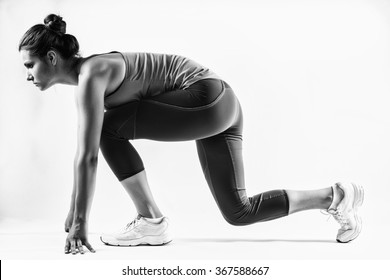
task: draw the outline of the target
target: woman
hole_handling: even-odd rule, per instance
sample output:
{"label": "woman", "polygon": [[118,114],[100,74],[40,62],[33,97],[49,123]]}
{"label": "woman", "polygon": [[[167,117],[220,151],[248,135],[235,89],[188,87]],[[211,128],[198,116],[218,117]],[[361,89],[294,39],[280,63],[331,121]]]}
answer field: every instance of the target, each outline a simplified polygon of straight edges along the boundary
{"label": "woman", "polygon": [[243,120],[240,104],[229,85],[208,69],[187,58],[175,55],[140,53],[125,53],[113,52],[84,58],[78,55],[79,45],[75,37],[65,32],[66,24],[60,16],[51,14],[45,18],[44,23],[35,25],[26,32],[20,41],[19,48],[27,73],[27,80],[32,82],[42,91],[57,83],[75,85],[78,117],[78,144],[74,164],[74,185],[69,213],[65,223],[65,230],[69,233],[66,240],[65,253],[84,253],[83,245],[95,253],[88,240],[88,216],[94,192],[99,146],[110,167],[132,199],[139,215],[119,233],[101,236],[101,241],[108,245],[129,246],[144,244],[165,244],[171,241],[168,219],[162,215],[151,194],[141,158],[128,140],[137,139],[150,139],[164,141],[178,141],[195,140],[204,175],[216,202],[227,222],[234,225],[245,225],[279,218],[302,210],[323,209],[332,215],[341,225],[336,238],[338,242],[349,242],[358,236],[361,230],[361,220],[357,212],[363,201],[363,187],[350,183],[337,183],[331,187],[310,191],[272,190],[247,198],[244,182],[242,155],[242,130]]}

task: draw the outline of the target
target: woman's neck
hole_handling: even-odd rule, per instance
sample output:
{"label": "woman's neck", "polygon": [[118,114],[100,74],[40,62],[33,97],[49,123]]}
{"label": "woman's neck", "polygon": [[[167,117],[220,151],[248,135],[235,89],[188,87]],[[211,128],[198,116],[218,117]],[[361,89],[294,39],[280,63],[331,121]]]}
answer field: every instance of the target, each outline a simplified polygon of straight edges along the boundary
{"label": "woman's neck", "polygon": [[84,60],[82,57],[75,57],[68,60],[63,60],[62,62],[63,66],[58,69],[62,69],[62,71],[58,74],[58,78],[57,83],[71,85],[78,85],[80,70],[81,65]]}

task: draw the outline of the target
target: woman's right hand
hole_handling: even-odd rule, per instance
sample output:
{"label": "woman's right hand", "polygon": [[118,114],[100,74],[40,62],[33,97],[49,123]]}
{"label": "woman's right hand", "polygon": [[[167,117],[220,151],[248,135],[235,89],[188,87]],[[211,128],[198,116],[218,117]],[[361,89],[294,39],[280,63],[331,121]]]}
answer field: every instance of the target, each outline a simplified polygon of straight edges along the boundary
{"label": "woman's right hand", "polygon": [[87,248],[90,252],[94,253],[96,252],[92,247],[88,241],[88,236],[87,223],[83,222],[75,221],[69,231],[69,233],[66,239],[65,250],[65,254],[67,254],[71,253],[74,255],[78,253],[82,254],[86,253],[85,252],[83,248],[83,245],[87,247]]}

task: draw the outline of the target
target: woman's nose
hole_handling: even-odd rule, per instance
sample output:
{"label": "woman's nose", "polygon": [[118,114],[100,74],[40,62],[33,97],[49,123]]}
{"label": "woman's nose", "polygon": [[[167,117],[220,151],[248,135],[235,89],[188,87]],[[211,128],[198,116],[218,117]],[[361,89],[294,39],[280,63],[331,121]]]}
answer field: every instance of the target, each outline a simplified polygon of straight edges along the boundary
{"label": "woman's nose", "polygon": [[33,79],[32,75],[29,73],[27,73],[27,81],[32,81]]}

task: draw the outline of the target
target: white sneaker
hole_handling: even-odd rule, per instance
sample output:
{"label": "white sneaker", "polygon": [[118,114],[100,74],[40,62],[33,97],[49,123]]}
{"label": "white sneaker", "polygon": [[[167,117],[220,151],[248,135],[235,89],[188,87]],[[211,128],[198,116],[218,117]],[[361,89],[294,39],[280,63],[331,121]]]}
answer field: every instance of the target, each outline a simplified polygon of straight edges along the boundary
{"label": "white sneaker", "polygon": [[[362,186],[352,183],[336,183],[333,187],[333,200],[327,212],[332,215],[335,219],[341,226],[338,232],[336,239],[339,242],[344,243],[349,242],[356,238],[360,234],[362,227],[362,221],[360,216],[357,211],[360,206],[362,205],[364,197],[364,191]],[[339,200],[338,193],[335,188],[338,187],[343,191],[344,195],[343,199],[336,205],[335,201]]]}
{"label": "white sneaker", "polygon": [[163,245],[168,243],[172,241],[171,237],[168,230],[169,222],[168,218],[164,217],[158,222],[153,222],[152,219],[148,219],[138,215],[133,221],[127,224],[125,228],[114,234],[103,235],[100,237],[101,241],[107,245],[120,246],[126,246],[149,245]]}

